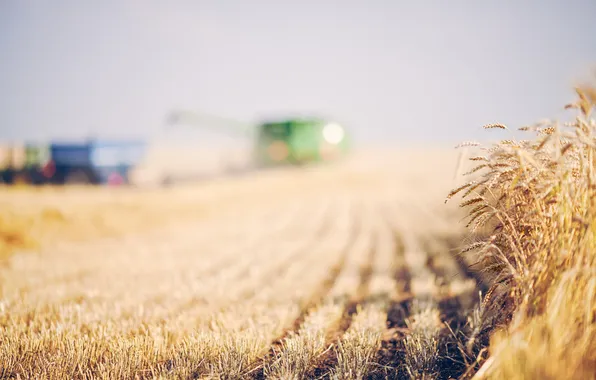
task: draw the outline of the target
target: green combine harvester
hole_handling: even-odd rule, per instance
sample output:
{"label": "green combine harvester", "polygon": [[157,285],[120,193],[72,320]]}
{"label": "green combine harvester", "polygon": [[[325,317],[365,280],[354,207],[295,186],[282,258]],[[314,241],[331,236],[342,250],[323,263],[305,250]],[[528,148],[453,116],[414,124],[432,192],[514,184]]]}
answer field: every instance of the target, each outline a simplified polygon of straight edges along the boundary
{"label": "green combine harvester", "polygon": [[175,111],[170,114],[167,121],[168,125],[187,124],[196,126],[200,125],[218,129],[222,129],[249,137],[254,141],[252,157],[254,165],[259,168],[271,167],[285,165],[300,165],[335,161],[345,156],[350,151],[350,139],[345,128],[340,124],[319,118],[293,118],[263,122],[255,125],[205,114],[187,111]]}

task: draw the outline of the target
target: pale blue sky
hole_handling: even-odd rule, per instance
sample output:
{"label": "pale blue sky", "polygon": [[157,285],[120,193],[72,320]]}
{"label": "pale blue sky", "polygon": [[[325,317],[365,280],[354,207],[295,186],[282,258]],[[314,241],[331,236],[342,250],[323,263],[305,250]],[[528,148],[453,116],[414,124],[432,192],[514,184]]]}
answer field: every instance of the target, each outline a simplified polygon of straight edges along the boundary
{"label": "pale blue sky", "polygon": [[423,139],[454,142],[485,137],[479,126],[491,122],[504,122],[516,126],[549,116],[560,116],[563,104],[572,98],[572,80],[596,62],[596,1],[380,1],[262,1],[219,0],[175,1],[1,0],[0,11],[0,140],[27,138],[31,139],[74,138],[93,133],[99,136],[158,136],[165,113],[173,107],[197,109],[248,121],[289,112],[317,112],[343,121],[361,141],[418,141]]}

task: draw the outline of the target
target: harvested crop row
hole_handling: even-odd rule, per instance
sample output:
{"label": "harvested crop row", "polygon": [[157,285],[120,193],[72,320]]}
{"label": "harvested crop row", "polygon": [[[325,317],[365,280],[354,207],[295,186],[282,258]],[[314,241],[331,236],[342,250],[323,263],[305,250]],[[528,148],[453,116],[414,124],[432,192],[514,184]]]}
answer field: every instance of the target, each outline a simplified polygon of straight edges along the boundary
{"label": "harvested crop row", "polygon": [[403,364],[397,348],[400,343],[401,335],[396,333],[401,329],[405,327],[405,320],[407,317],[407,307],[411,298],[411,274],[405,260],[404,254],[405,248],[403,242],[403,238],[398,230],[392,227],[391,216],[386,213],[392,209],[387,205],[383,205],[379,212],[380,218],[383,222],[384,227],[381,231],[387,230],[389,245],[392,249],[392,264],[390,268],[394,287],[386,311],[386,326],[383,333],[379,348],[375,356],[375,363],[377,367],[372,373],[370,377],[374,379],[389,379],[396,377],[398,368]]}
{"label": "harvested crop row", "polygon": [[342,309],[339,320],[330,320],[327,326],[326,346],[332,348],[312,363],[315,367],[313,372],[315,376],[326,376],[338,363],[338,352],[335,348],[342,337],[352,324],[353,318],[358,312],[361,304],[368,295],[371,267],[371,263],[375,253],[374,242],[373,238],[375,234],[374,213],[371,203],[364,201],[363,207],[364,211],[361,217],[362,228],[359,235],[352,246],[345,265],[337,280],[324,303],[333,302],[338,311]]}
{"label": "harvested crop row", "polygon": [[[111,320],[118,321],[122,327],[133,326],[142,321],[149,324],[153,320],[169,320],[172,324],[180,320],[186,320],[186,310],[198,305],[207,311],[211,307],[210,303],[217,299],[218,293],[213,293],[214,287],[218,282],[217,276],[205,279],[200,277],[188,278],[184,286],[177,289],[172,289],[174,293],[169,295],[169,302],[163,304],[159,302],[148,303],[143,300],[145,296],[161,292],[161,289],[151,286],[151,282],[160,277],[159,273],[155,276],[145,276],[147,282],[143,283],[140,278],[119,276],[120,269],[107,266],[103,276],[114,279],[109,283],[103,283],[102,274],[87,278],[75,287],[71,286],[56,287],[48,292],[64,291],[57,294],[63,302],[48,303],[48,312],[47,317],[56,321],[68,321],[92,326]],[[33,307],[28,307],[21,303],[11,310],[10,318],[17,318],[22,314],[28,314],[36,310],[44,310],[44,304],[39,304],[31,297],[26,297]],[[251,282],[243,281],[232,281],[226,290],[233,295],[236,287],[258,286],[256,280]],[[274,257],[276,261],[287,261],[289,256],[296,252],[288,249],[280,249],[281,254]],[[259,262],[270,258],[270,251],[259,252],[260,256],[253,254],[252,258]],[[127,286],[133,284],[137,285],[141,291],[136,291],[132,294],[126,291]],[[102,287],[101,295],[94,296],[88,293],[94,287]],[[326,224],[319,209],[315,226]],[[184,299],[196,300],[194,306]],[[249,260],[240,270],[251,265]],[[86,300],[82,305],[76,300]],[[43,314],[36,319],[43,320]],[[264,277],[267,273],[260,272]]]}
{"label": "harvested crop row", "polygon": [[[300,314],[300,307],[316,289],[326,271],[341,254],[341,246],[348,236],[345,226],[339,226],[339,230],[327,235],[320,244],[306,252],[301,259],[291,264],[270,283],[261,287],[259,292],[246,301],[235,304],[215,316],[211,323],[213,336],[237,342],[227,348],[218,347],[216,341],[210,340],[207,344],[216,345],[209,356],[204,358],[202,373],[215,376],[232,377],[251,374],[255,377],[261,364],[259,359],[276,339],[283,334],[287,326],[292,324]],[[343,211],[336,220],[346,219]],[[248,341],[255,345],[241,344]],[[296,288],[296,283],[300,283],[300,289]]]}
{"label": "harvested crop row", "polygon": [[[41,371],[40,362],[45,357],[57,363],[63,370],[67,371],[72,368],[59,357],[53,356],[59,353],[69,354],[63,358],[74,355],[86,355],[84,347],[72,346],[72,351],[64,352],[69,349],[60,347],[58,352],[51,349],[54,339],[59,336],[62,342],[75,341],[85,341],[86,336],[92,337],[95,346],[98,350],[108,344],[118,352],[122,352],[106,341],[112,339],[123,333],[138,337],[131,341],[131,348],[143,352],[148,350],[147,344],[157,345],[165,350],[160,355],[167,356],[167,348],[172,346],[174,340],[187,340],[181,334],[188,329],[182,328],[181,323],[186,322],[192,324],[200,316],[193,312],[183,314],[181,321],[171,320],[165,320],[150,322],[152,318],[148,320],[146,315],[151,311],[139,309],[126,313],[121,310],[115,309],[113,303],[98,303],[98,309],[88,309],[86,298],[81,305],[73,304],[70,308],[60,307],[52,307],[48,309],[38,309],[35,313],[22,315],[19,321],[4,319],[16,316],[7,309],[3,319],[3,326],[11,326],[10,336],[19,336],[33,329],[39,329],[38,333],[28,335],[26,340],[11,341],[9,345],[4,347],[10,351],[4,353],[11,357],[18,356],[14,350],[26,349],[32,345],[42,348],[44,356],[26,359],[24,363],[29,362],[31,372]],[[109,373],[119,368],[132,373],[143,368],[144,364],[139,367],[130,363],[123,363],[116,357],[110,359],[101,354],[104,360],[116,360],[111,362]],[[315,233],[323,215],[324,210],[319,202],[314,208],[314,215],[319,221],[294,233],[303,238],[308,229]],[[63,325],[68,325],[70,330],[62,332],[57,327]],[[101,372],[100,367],[87,365],[92,370]],[[276,258],[275,251],[267,251]],[[71,318],[67,317],[69,313],[74,313]],[[26,318],[34,318],[29,323]],[[188,339],[197,339],[189,335]],[[106,315],[101,316],[102,309]],[[135,300],[131,298],[131,306]],[[292,280],[296,281],[295,274]],[[237,282],[240,286],[243,282]]]}
{"label": "harvested crop row", "polygon": [[366,378],[380,371],[377,354],[381,347],[382,337],[386,330],[387,313],[391,300],[396,298],[398,289],[394,278],[397,262],[395,256],[396,248],[392,233],[383,219],[378,217],[375,221],[374,250],[367,296],[355,316],[349,328],[333,349],[337,358],[337,363],[331,370],[329,374],[330,378],[344,378],[359,379]]}
{"label": "harvested crop row", "polygon": [[[264,376],[272,378],[300,378],[327,373],[337,361],[336,352],[325,348],[335,345],[350,325],[352,316],[357,310],[357,305],[361,302],[368,292],[368,281],[370,270],[372,226],[372,218],[370,205],[364,204],[361,219],[361,228],[358,234],[352,234],[355,240],[348,248],[343,266],[328,293],[321,301],[321,305],[308,314],[299,330],[285,338],[274,352],[274,358],[264,367]],[[295,357],[301,358],[299,362],[294,362]]]}
{"label": "harvested crop row", "polygon": [[[92,252],[84,246],[66,247],[56,252],[43,252],[38,255],[23,255],[13,259],[10,270],[3,271],[4,295],[7,303],[14,297],[18,297],[20,304],[37,303],[36,299],[51,303],[54,298],[63,296],[64,290],[71,291],[83,287],[75,285],[85,277],[85,284],[96,284],[104,281],[106,286],[102,286],[102,295],[110,298],[112,293],[122,294],[121,279],[137,283],[137,294],[145,289],[155,294],[155,287],[144,285],[144,281],[153,282],[154,276],[167,276],[169,272],[178,274],[174,280],[184,281],[187,276],[200,276],[237,257],[238,250],[267,242],[271,236],[280,233],[291,226],[297,215],[297,210],[277,210],[277,215],[270,212],[256,219],[249,219],[243,229],[245,236],[242,240],[226,238],[223,232],[209,231],[200,233],[195,237],[191,230],[202,231],[201,225],[190,225],[183,230],[164,235],[142,237],[143,245],[139,245],[139,238],[117,239],[100,244],[94,244]],[[272,230],[249,228],[255,222],[268,220],[262,217],[279,222],[280,230],[276,227]],[[23,276],[22,271],[26,266],[29,276]],[[189,267],[190,255],[196,258]],[[218,255],[217,259],[210,258],[213,254]],[[122,255],[122,250],[126,250],[126,255]],[[80,255],[84,249],[86,255]],[[139,246],[150,248],[138,249]],[[142,266],[137,264],[143,262]]]}
{"label": "harvested crop row", "polygon": [[[356,222],[355,215],[346,214],[340,216],[341,226],[339,230],[345,237],[334,241],[342,242],[340,246],[330,247],[326,253],[335,251],[339,252],[339,258],[331,265],[329,270],[324,274],[323,279],[316,287],[301,306],[297,318],[287,327],[279,338],[275,340],[266,355],[258,361],[263,363],[252,375],[257,378],[303,378],[311,368],[313,362],[323,351],[325,344],[325,327],[328,322],[340,319],[340,310],[331,303],[321,305],[335,284],[346,263],[347,258],[351,250],[351,246],[359,234],[360,225]],[[325,270],[325,266],[318,266],[319,270]]]}
{"label": "harvested crop row", "polygon": [[428,265],[435,275],[437,280],[435,297],[441,320],[444,324],[439,337],[439,349],[437,365],[440,371],[440,378],[460,378],[467,368],[470,362],[474,361],[478,352],[470,339],[474,334],[474,330],[481,321],[477,319],[470,319],[477,307],[480,299],[478,292],[479,286],[474,277],[467,277],[465,271],[461,271],[460,267],[452,255],[448,253],[449,246],[429,236],[424,236],[421,244],[429,255]]}
{"label": "harvested crop row", "polygon": [[[435,275],[427,266],[427,256],[418,243],[416,236],[416,232],[411,229],[396,211],[388,213],[392,227],[398,231],[402,237],[404,249],[403,254],[408,271],[412,276],[410,287],[414,298],[402,304],[405,305],[403,327],[408,328],[404,332],[398,331],[395,338],[397,351],[395,355],[399,358],[397,372],[400,377],[419,378],[434,378],[438,373],[436,366],[438,350],[438,339],[441,327],[439,311],[433,297]],[[402,215],[410,214],[402,211]]]}
{"label": "harvested crop row", "polygon": [[[393,217],[390,221],[403,238],[404,250],[403,254],[412,277],[411,287],[413,298],[402,302],[401,309],[397,323],[397,328],[406,328],[406,330],[397,330],[395,335],[384,346],[391,346],[392,342],[398,358],[393,360],[393,365],[397,365],[396,374],[402,377],[419,378],[442,378],[458,371],[453,348],[457,343],[446,325],[460,325],[454,324],[452,318],[461,321],[463,317],[461,306],[443,302],[463,289],[469,292],[475,290],[475,282],[457,278],[462,275],[455,261],[442,245],[438,251],[431,249],[431,243],[436,243],[423,231],[413,231],[395,212],[387,214]],[[400,209],[401,213],[415,219],[414,215],[423,215],[415,205],[401,204]],[[434,222],[430,221],[424,224],[431,229]],[[447,309],[455,306],[455,310]]]}
{"label": "harvested crop row", "polygon": [[244,253],[248,259],[233,265],[230,271],[224,271],[202,278],[193,292],[193,301],[199,299],[200,301],[174,308],[168,315],[174,319],[184,315],[188,311],[196,315],[198,311],[225,310],[229,305],[243,303],[259,296],[279,278],[283,278],[289,270],[297,263],[303,263],[309,256],[310,251],[315,250],[320,243],[320,238],[326,236],[332,228],[333,207],[325,203],[323,207],[317,208],[306,218],[298,219],[294,222],[308,220],[312,222],[291,227],[285,235],[274,237],[264,246],[254,253],[248,252]]}
{"label": "harvested crop row", "polygon": [[[156,278],[163,278],[171,273],[176,273],[176,278],[171,282],[160,282],[170,285],[174,282],[181,282],[179,289],[189,289],[188,277],[199,276],[220,260],[210,260],[209,256],[218,252],[205,247],[206,237],[196,239],[185,229],[186,237],[182,240],[177,233],[167,237],[168,244],[144,240],[142,246],[136,240],[108,242],[104,245],[96,244],[90,253],[88,248],[85,255],[81,255],[82,247],[77,250],[66,249],[60,254],[23,255],[14,259],[10,270],[3,271],[4,292],[5,300],[8,304],[18,301],[19,306],[34,305],[38,306],[42,303],[53,304],[74,298],[81,297],[102,302],[102,300],[113,301],[118,297],[128,294],[122,289],[130,284],[134,284],[136,288],[134,302],[137,303],[161,291],[153,285]],[[175,301],[180,290],[172,289],[165,289],[170,299]],[[30,276],[21,276],[23,267],[32,268]],[[228,260],[238,253],[233,251],[225,255]],[[101,288],[101,297],[93,295],[96,288]],[[267,240],[268,233],[260,233],[262,241]]]}

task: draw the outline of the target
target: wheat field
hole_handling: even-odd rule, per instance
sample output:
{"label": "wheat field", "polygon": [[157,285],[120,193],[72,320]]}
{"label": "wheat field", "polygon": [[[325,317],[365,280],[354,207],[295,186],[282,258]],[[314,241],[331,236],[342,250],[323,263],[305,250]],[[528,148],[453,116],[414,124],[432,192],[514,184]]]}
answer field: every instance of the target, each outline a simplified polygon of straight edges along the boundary
{"label": "wheat field", "polygon": [[[2,281],[0,369],[3,377],[44,378],[299,378],[321,376],[345,378],[388,377],[406,373],[414,377],[454,375],[464,369],[455,348],[461,339],[449,330],[460,331],[477,301],[480,285],[454,254],[454,243],[463,230],[457,226],[457,211],[441,203],[451,184],[456,164],[455,153],[409,152],[398,154],[370,154],[336,165],[317,168],[279,170],[216,182],[165,189],[124,189],[114,192],[98,189],[59,189],[4,191],[2,201],[11,206],[10,215],[30,215],[30,220],[43,219],[28,230],[26,238],[35,240],[38,248],[8,253],[2,271]],[[395,162],[418,162],[414,165],[399,164],[393,169],[378,169],[387,158]],[[60,220],[48,228],[48,217]],[[437,166],[433,154],[444,163]],[[396,353],[405,359],[399,365]]]}
{"label": "wheat field", "polygon": [[[579,101],[567,107],[580,113],[572,122],[561,126],[551,123],[522,128],[536,134],[526,141],[503,140],[488,148],[472,142],[462,143],[463,152],[430,148],[358,152],[345,162],[309,168],[289,168],[162,189],[1,189],[2,264],[0,274],[0,378],[221,379],[594,379],[596,375],[596,250],[595,123],[591,116],[594,101],[578,88]],[[486,130],[506,130],[503,124],[489,124]]]}

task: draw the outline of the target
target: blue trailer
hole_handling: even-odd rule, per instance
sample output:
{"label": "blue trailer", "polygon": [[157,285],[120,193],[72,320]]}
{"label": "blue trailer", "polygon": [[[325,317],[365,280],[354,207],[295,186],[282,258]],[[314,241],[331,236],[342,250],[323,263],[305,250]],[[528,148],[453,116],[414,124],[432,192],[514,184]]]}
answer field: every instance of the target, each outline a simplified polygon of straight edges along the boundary
{"label": "blue trailer", "polygon": [[140,163],[144,159],[146,152],[146,143],[141,141],[111,141],[94,140],[84,143],[52,143],[49,147],[50,162],[45,168],[48,182],[55,184],[106,184],[115,185],[130,184],[129,177],[130,170]]}

